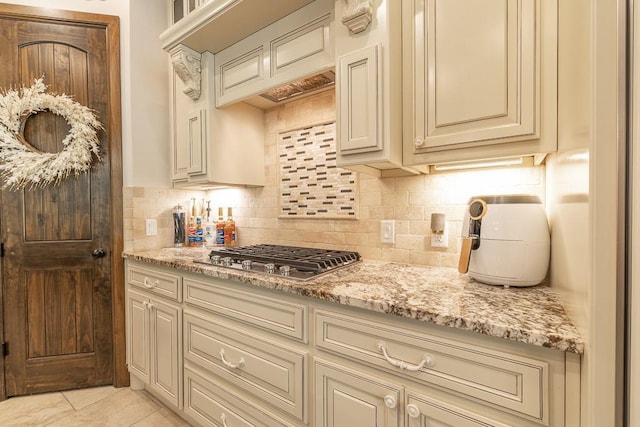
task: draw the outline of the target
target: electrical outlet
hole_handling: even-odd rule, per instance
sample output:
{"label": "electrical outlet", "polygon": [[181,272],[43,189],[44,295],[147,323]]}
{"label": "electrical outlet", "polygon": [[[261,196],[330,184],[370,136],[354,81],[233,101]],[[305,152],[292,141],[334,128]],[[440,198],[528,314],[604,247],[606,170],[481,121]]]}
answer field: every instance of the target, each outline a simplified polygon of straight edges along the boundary
{"label": "electrical outlet", "polygon": [[380,232],[381,236],[381,243],[388,243],[392,244],[395,243],[395,222],[392,220],[382,220],[381,223],[381,228]]}
{"label": "electrical outlet", "polygon": [[146,219],[145,229],[146,235],[147,236],[156,236],[157,234],[157,220],[155,219]]}
{"label": "electrical outlet", "polygon": [[436,248],[448,248],[448,227],[445,223],[444,231],[440,233],[433,233],[432,231],[431,238],[431,247]]}

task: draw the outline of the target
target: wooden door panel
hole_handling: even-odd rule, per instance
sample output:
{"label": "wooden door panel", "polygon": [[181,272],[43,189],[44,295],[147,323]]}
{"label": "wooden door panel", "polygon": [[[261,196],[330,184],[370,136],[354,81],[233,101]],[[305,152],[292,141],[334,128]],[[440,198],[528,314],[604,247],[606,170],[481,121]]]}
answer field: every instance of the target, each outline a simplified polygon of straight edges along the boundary
{"label": "wooden door panel", "polygon": [[93,313],[93,303],[91,287],[93,282],[93,275],[90,269],[52,271],[40,270],[27,271],[26,278],[27,318],[28,330],[28,359],[78,353],[89,353],[94,350]]}
{"label": "wooden door panel", "polygon": [[[87,240],[92,240],[92,231],[91,202],[90,198],[91,190],[89,178],[86,174],[63,181],[56,188],[35,189],[25,192],[24,205],[24,220],[25,242]],[[74,206],[73,211],[65,210],[65,206]]]}
{"label": "wooden door panel", "polygon": [[[31,17],[15,12],[16,6],[0,4],[0,88],[30,86],[36,78],[43,77],[49,93],[66,94],[94,111],[104,128],[98,132],[102,161],[95,161],[89,173],[68,176],[56,185],[1,192],[2,237],[6,250],[2,271],[3,330],[10,350],[4,361],[4,390],[0,397],[115,383],[114,378],[122,384],[122,367],[114,374],[114,322],[112,307],[114,292],[123,299],[122,278],[113,276],[122,269],[116,265],[121,249],[120,213],[121,207],[121,178],[114,178],[113,172],[121,174],[120,154],[119,99],[118,87],[117,56],[117,18],[98,15],[70,13],[66,19]],[[25,140],[42,152],[61,152],[70,128],[66,120],[50,112],[39,112],[26,119],[24,130]],[[92,250],[103,247],[108,255],[94,259]],[[124,359],[122,348],[116,350],[116,357]],[[117,317],[116,322],[120,328],[122,320]],[[19,7],[33,12],[38,9]]]}

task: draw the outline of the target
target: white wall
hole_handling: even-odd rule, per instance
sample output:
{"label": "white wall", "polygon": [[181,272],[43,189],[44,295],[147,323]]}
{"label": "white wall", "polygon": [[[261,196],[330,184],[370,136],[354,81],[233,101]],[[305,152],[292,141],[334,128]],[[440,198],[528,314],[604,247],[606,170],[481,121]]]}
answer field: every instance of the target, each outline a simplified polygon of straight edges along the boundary
{"label": "white wall", "polygon": [[118,16],[120,20],[120,42],[123,166],[124,186],[169,186],[169,142],[170,138],[169,95],[169,73],[168,56],[160,47],[158,36],[168,25],[168,8],[163,1],[151,1],[109,0],[100,1],[84,0],[14,0],[7,3],[46,8],[112,15]]}
{"label": "white wall", "polygon": [[130,88],[131,98],[130,127],[132,144],[128,146],[130,152],[124,151],[124,186],[161,187],[170,187],[170,138],[171,134],[170,99],[170,71],[169,56],[161,47],[159,36],[169,24],[167,1],[145,1],[135,0],[130,2],[131,35],[130,39],[131,61]]}

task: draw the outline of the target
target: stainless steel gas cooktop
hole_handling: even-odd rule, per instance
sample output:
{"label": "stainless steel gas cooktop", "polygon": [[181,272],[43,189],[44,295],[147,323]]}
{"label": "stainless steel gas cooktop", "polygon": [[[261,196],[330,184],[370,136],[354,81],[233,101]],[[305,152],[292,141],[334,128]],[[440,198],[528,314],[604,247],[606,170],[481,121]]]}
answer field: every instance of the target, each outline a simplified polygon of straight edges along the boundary
{"label": "stainless steel gas cooktop", "polygon": [[360,261],[360,256],[357,252],[274,245],[261,244],[249,246],[216,248],[212,250],[207,258],[194,260],[194,262],[268,274],[279,275],[298,280],[307,280],[339,269]]}

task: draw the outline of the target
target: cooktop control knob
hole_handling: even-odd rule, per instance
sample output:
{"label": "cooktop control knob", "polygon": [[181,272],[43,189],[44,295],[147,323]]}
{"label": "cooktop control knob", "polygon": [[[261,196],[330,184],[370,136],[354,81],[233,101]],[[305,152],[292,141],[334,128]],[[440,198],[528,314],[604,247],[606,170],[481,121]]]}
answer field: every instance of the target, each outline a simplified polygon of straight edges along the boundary
{"label": "cooktop control knob", "polygon": [[221,257],[218,255],[214,255],[210,257],[211,263],[214,265],[219,265]]}
{"label": "cooktop control knob", "polygon": [[233,261],[231,257],[223,257],[221,261],[222,261],[222,265],[226,267],[230,267],[231,266]]}
{"label": "cooktop control knob", "polygon": [[264,269],[265,273],[271,274],[275,273],[275,264],[271,263],[267,263],[269,264],[265,264]]}
{"label": "cooktop control knob", "polygon": [[251,270],[252,266],[252,261],[250,260],[243,260],[242,263],[242,269],[245,270]]}
{"label": "cooktop control knob", "polygon": [[279,268],[279,270],[281,275],[284,276],[289,276],[290,274],[290,268],[288,265],[284,265]]}

